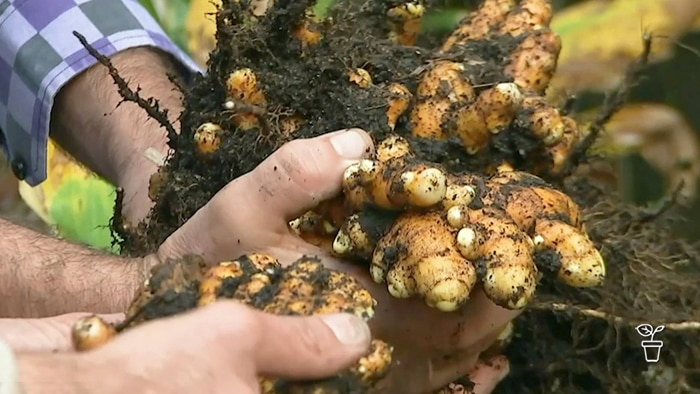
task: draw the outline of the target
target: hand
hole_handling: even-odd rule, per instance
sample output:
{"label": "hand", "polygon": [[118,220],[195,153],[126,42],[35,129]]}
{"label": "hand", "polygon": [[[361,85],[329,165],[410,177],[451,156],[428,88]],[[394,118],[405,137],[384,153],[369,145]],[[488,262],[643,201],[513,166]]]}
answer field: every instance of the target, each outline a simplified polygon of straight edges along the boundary
{"label": "hand", "polygon": [[[319,249],[306,243],[289,230],[288,222],[323,201],[339,194],[343,173],[348,166],[371,154],[374,148],[370,137],[359,129],[337,132],[311,139],[294,141],[285,145],[249,173],[231,182],[164,243],[159,252],[161,258],[192,253],[200,254],[212,263],[236,258],[245,253],[264,252],[272,254],[282,262],[291,262],[304,253],[324,256],[327,267],[351,272],[369,289],[378,301],[377,312],[371,324],[373,334],[393,345],[401,365],[386,382],[386,390],[404,393],[419,393],[439,388],[468,373],[476,366],[479,354],[489,346],[507,323],[519,313],[501,308],[491,302],[480,289],[475,290],[472,299],[461,312],[447,314],[428,308],[419,300],[398,300],[389,295],[384,285],[377,285],[369,277],[367,269],[335,260]],[[494,380],[499,374],[489,374]]]}
{"label": "hand", "polygon": [[[71,332],[74,323],[82,317],[92,314],[86,313],[70,313],[52,317],[27,319],[7,318],[0,319],[0,338],[11,348],[16,352],[59,352],[72,351]],[[123,320],[125,314],[103,314],[99,316],[109,323],[116,323]]]}
{"label": "hand", "polygon": [[165,241],[158,252],[160,259],[192,253],[200,255],[208,262],[215,263],[236,258],[246,253],[263,252],[274,254],[277,259],[293,261],[303,252],[309,251],[309,245],[289,230],[288,223],[321,202],[337,195],[341,189],[342,175],[346,168],[373,153],[372,138],[362,130],[350,129],[327,134],[316,138],[295,140],[284,145],[249,173],[234,180],[217,193],[211,200]]}
{"label": "hand", "polygon": [[115,392],[210,393],[230,393],[251,394],[259,392],[258,375],[299,380],[318,379],[333,375],[357,362],[369,350],[370,332],[366,324],[357,316],[341,314],[305,317],[277,316],[260,312],[233,301],[221,301],[206,307],[173,317],[148,322],[124,332],[97,350],[77,354],[77,369],[82,376],[92,376],[105,393]]}
{"label": "hand", "polygon": [[377,390],[382,393],[422,394],[441,388],[463,376],[469,374],[475,385],[473,394],[489,394],[508,373],[508,360],[501,356],[494,357],[485,363],[479,363],[479,355],[492,344],[509,321],[521,312],[504,309],[491,302],[480,288],[475,289],[470,300],[459,312],[447,313],[428,308],[420,299],[397,299],[390,296],[384,284],[376,284],[370,279],[366,268],[342,263],[329,257],[327,266],[353,273],[378,301],[375,316],[370,322],[373,335],[394,346],[394,358],[401,362],[394,366],[390,375]]}

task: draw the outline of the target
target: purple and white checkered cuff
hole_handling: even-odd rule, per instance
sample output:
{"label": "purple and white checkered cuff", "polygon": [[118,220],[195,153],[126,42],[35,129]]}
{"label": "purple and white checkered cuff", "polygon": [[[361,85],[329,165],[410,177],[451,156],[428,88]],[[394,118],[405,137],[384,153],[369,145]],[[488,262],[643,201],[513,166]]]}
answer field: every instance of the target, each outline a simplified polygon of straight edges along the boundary
{"label": "purple and white checkered cuff", "polygon": [[202,72],[195,62],[172,42],[148,11],[135,0],[11,0],[0,3],[0,125],[6,153],[17,176],[33,186],[42,182],[46,177],[47,167],[46,156],[50,116],[56,94],[67,82],[96,62],[71,32],[76,31],[83,35],[91,45],[104,55],[109,56],[129,48],[144,46],[157,47],[179,60],[190,73]]}

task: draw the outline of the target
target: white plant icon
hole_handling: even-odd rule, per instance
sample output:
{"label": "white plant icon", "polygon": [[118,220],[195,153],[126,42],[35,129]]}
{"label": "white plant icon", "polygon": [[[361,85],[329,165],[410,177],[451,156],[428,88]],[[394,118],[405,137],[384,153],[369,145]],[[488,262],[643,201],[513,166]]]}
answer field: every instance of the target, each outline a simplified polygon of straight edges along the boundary
{"label": "white plant icon", "polygon": [[665,326],[661,325],[654,328],[651,324],[641,324],[636,327],[636,331],[644,338],[649,338],[641,342],[642,347],[644,350],[645,360],[648,362],[655,363],[659,361],[661,348],[663,347],[663,341],[653,339],[655,335],[664,330]]}
{"label": "white plant icon", "polygon": [[650,324],[641,324],[636,327],[636,331],[643,337],[649,337],[649,341],[653,341],[656,334],[664,330],[665,326],[661,325],[655,328]]}

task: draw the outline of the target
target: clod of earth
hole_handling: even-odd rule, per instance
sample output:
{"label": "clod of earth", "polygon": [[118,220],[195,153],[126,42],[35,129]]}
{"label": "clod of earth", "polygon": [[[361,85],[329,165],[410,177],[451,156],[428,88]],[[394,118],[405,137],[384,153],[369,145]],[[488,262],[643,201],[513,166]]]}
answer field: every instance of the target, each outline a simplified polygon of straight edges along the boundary
{"label": "clod of earth", "polygon": [[[697,251],[670,235],[668,220],[623,202],[586,175],[591,165],[601,164],[586,153],[604,125],[625,100],[630,87],[644,67],[651,46],[650,35],[645,36],[643,52],[618,89],[608,96],[601,112],[586,131],[578,126],[569,102],[554,103],[543,96],[556,69],[561,41],[548,26],[553,13],[549,0],[485,0],[446,37],[419,35],[421,19],[433,5],[431,1],[369,0],[337,0],[322,18],[313,14],[314,0],[288,2],[224,0],[217,14],[217,44],[208,62],[206,75],[197,76],[187,91],[179,134],[156,105],[132,92],[114,69],[110,70],[125,100],[136,101],[168,130],[173,153],[151,180],[149,194],[156,204],[147,222],[136,225],[124,222],[117,211],[113,227],[122,238],[122,250],[133,255],[149,254],[230,181],[250,171],[284,143],[351,127],[366,129],[376,141],[377,155],[346,170],[342,194],[289,223],[308,242],[367,265],[368,275],[387,284],[388,291],[396,297],[420,296],[431,306],[448,312],[460,308],[475,287],[482,287],[493,301],[508,308],[526,308],[502,342],[511,361],[511,374],[496,390],[510,393],[585,392],[688,392],[700,386],[690,371],[699,370],[700,346],[687,327],[699,327],[700,293],[696,291],[700,275]],[[657,366],[664,375],[673,374],[672,385],[650,375],[649,364],[629,358],[640,346],[633,327],[639,322],[666,324],[664,358]],[[191,308],[220,294],[166,282],[167,294],[192,294],[175,311]],[[214,288],[231,267],[219,266],[206,281]],[[267,274],[259,271],[250,288],[265,286]],[[303,296],[298,298],[295,308],[306,309]]]}
{"label": "clod of earth", "polygon": [[[352,313],[367,321],[373,317],[376,302],[369,292],[361,287],[355,278],[343,273],[325,268],[319,259],[306,256],[283,268],[275,258],[261,254],[250,254],[228,262],[222,262],[210,268],[199,258],[192,256],[176,260],[170,260],[153,268],[149,279],[128,310],[124,322],[118,326],[120,332],[150,320],[175,315],[199,307],[207,306],[218,299],[232,299],[266,312],[281,315],[308,316],[313,314]],[[276,379],[260,378],[261,389],[264,394],[292,392],[297,393],[334,393],[361,392],[371,387],[388,372],[392,359],[392,348],[385,342],[375,339],[368,354],[359,360],[356,365],[335,377],[318,381],[299,383]],[[99,347],[117,335],[117,328],[107,323],[97,316],[88,316],[78,321],[73,328],[73,342],[75,350],[84,351]]]}

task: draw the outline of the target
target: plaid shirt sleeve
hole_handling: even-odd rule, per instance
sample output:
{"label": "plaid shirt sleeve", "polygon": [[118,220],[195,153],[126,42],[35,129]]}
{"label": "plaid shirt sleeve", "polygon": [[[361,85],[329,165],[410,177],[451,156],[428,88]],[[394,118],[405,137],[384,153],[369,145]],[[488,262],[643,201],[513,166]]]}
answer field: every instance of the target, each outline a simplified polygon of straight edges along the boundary
{"label": "plaid shirt sleeve", "polygon": [[72,78],[94,64],[96,60],[84,49],[72,32],[77,31],[86,37],[87,41],[101,53],[108,56],[131,47],[148,46],[160,48],[178,59],[189,73],[201,72],[200,68],[170,40],[149,12],[134,0],[0,0],[0,131],[0,139],[17,177],[34,186],[45,180],[47,171],[46,154],[50,115],[56,94]]}

